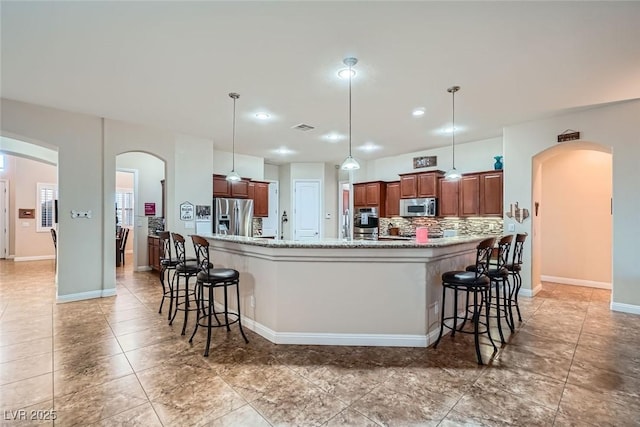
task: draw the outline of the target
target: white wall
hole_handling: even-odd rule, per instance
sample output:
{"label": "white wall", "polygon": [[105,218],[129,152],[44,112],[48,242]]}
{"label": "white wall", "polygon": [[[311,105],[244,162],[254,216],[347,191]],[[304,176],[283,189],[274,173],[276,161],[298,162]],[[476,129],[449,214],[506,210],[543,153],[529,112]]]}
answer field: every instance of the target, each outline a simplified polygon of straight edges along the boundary
{"label": "white wall", "polygon": [[18,209],[33,209],[37,211],[38,207],[37,183],[57,184],[57,167],[49,164],[25,158],[5,155],[5,170],[0,172],[0,179],[8,179],[9,209],[8,215],[9,229],[7,247],[9,256],[19,260],[54,258],[55,253],[50,232],[36,232],[36,218],[30,219],[19,218]]}
{"label": "white wall", "polygon": [[[115,190],[116,155],[131,151],[146,152],[166,161],[167,229],[187,236],[195,230],[178,220],[178,203],[187,200],[194,204],[210,204],[212,194],[213,148],[210,140],[182,135],[129,123],[72,113],[10,100],[2,99],[2,136],[33,143],[42,147],[57,148],[59,161],[60,213],[58,255],[58,297],[61,301],[115,294],[115,217],[112,213]],[[264,175],[261,159],[253,157],[246,171],[238,164],[239,173],[255,179],[262,179]],[[67,213],[71,210],[93,210],[93,219],[72,219]]]}
{"label": "white wall", "polygon": [[[2,99],[2,135],[33,142],[46,147],[58,147],[59,223],[58,256],[58,296],[74,294],[79,297],[100,296],[107,289],[115,289],[115,256],[113,231],[115,227],[115,218],[110,214],[112,240],[109,247],[112,261],[113,280],[109,283],[104,282],[104,242],[103,231],[105,219],[104,214],[103,181],[104,173],[101,122],[99,118],[36,106],[24,103]],[[71,210],[92,210],[94,218],[88,219],[78,218],[73,220],[69,214]],[[112,171],[111,176],[112,185],[116,175]]]}
{"label": "white wall", "polygon": [[[505,208],[515,201],[520,201],[520,207],[532,208],[532,158],[538,153],[556,144],[557,135],[567,129],[580,130],[582,140],[601,144],[612,148],[613,156],[613,282],[612,307],[617,310],[634,311],[640,313],[640,271],[638,267],[637,243],[640,239],[640,222],[637,217],[640,210],[640,197],[638,191],[640,172],[637,163],[640,153],[639,132],[640,100],[608,105],[579,112],[507,127],[504,130],[504,155],[506,160],[504,170],[505,193],[504,198]],[[523,288],[534,293],[539,285],[539,274],[533,275],[530,238],[525,246],[523,272]],[[522,224],[516,224],[516,232],[536,233],[529,219]]]}
{"label": "white wall", "polygon": [[[261,180],[265,179],[264,163],[264,159],[259,157],[241,154],[235,152],[235,171],[242,177],[257,180]],[[231,171],[233,160],[232,153],[214,149],[213,154],[213,173],[217,174],[226,175]],[[207,142],[202,143],[207,145]],[[202,148],[206,151],[205,147]],[[210,140],[208,144],[211,144]]]}
{"label": "white wall", "polygon": [[268,164],[264,164],[264,178],[265,180],[274,181],[278,181],[279,179],[279,167],[278,165]]}
{"label": "white wall", "polygon": [[[367,162],[365,174],[358,174],[355,178],[355,182],[379,180],[386,181],[395,181],[399,180],[398,174],[436,170],[448,171],[452,164],[452,151],[451,146],[438,148],[378,159]],[[494,170],[494,156],[503,154],[502,137],[455,145],[456,169],[462,173]],[[420,156],[437,156],[437,167],[413,169],[413,158]],[[505,163],[509,161],[505,155]]]}
{"label": "white wall", "polygon": [[[547,276],[549,280],[565,283],[606,286],[611,284],[611,221],[610,206],[612,183],[611,154],[580,148],[579,142],[574,150],[553,150],[560,151],[542,163],[542,192],[540,200],[540,210],[541,276]],[[561,148],[567,148],[575,144],[567,143]]]}
{"label": "white wall", "polygon": [[[134,262],[134,268],[148,268],[147,238],[148,232],[148,219],[145,215],[144,208],[144,203],[156,203],[156,216],[162,216],[162,189],[160,181],[164,179],[165,171],[165,165],[163,161],[156,157],[146,153],[136,152],[122,153],[116,157],[116,168],[131,171],[135,171],[137,175],[137,186],[134,190],[135,201],[134,206],[134,225],[133,234],[130,233],[127,245],[127,250],[135,248],[136,258]],[[116,187],[120,187],[120,183],[116,183]],[[135,183],[131,183],[132,190]]]}
{"label": "white wall", "polygon": [[279,167],[279,192],[280,214],[281,218],[284,213],[287,212],[288,222],[284,224],[280,221],[281,228],[281,234],[285,240],[290,240],[292,235],[292,216],[293,212],[291,208],[292,196],[292,177],[291,164],[287,164]]}

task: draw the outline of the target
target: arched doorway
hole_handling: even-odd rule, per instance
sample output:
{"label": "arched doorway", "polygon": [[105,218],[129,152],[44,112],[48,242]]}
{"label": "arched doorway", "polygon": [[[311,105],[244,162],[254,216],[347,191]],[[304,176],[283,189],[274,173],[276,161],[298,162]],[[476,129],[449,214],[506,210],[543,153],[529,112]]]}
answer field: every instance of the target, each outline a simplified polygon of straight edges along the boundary
{"label": "arched doorway", "polygon": [[[132,267],[134,271],[144,271],[152,269],[149,261],[147,236],[152,235],[164,224],[164,191],[163,184],[166,165],[164,160],[152,154],[138,151],[121,153],[116,156],[116,181],[114,206],[120,227],[129,227],[128,243],[125,252],[126,261],[124,265]],[[120,180],[119,176],[126,178]]]}
{"label": "arched doorway", "polygon": [[533,221],[532,228],[532,283],[551,282],[607,289],[611,289],[612,277],[612,227],[611,206],[612,184],[612,149],[592,142],[571,142],[556,146],[543,151],[534,156],[532,168]]}

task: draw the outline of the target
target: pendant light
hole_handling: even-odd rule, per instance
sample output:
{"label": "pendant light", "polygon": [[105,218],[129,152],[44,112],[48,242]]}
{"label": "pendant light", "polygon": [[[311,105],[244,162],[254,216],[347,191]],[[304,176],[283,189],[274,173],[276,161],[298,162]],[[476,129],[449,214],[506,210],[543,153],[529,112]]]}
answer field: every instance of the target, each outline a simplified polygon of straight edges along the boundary
{"label": "pendant light", "polygon": [[235,172],[235,133],[236,111],[236,100],[241,96],[237,93],[233,93],[229,93],[229,97],[233,99],[233,117],[232,140],[232,169],[230,173],[226,176],[226,180],[233,182],[242,180],[237,172]]}
{"label": "pendant light", "polygon": [[453,181],[461,179],[461,174],[456,170],[455,165],[455,93],[460,90],[460,86],[453,86],[447,89],[447,91],[452,94],[452,157],[452,169],[446,172],[444,179],[448,181]]}
{"label": "pendant light", "polygon": [[360,164],[352,156],[352,89],[352,78],[353,74],[352,67],[356,64],[358,60],[354,57],[344,58],[343,63],[349,67],[348,71],[349,85],[349,154],[342,164],[340,169],[347,170],[355,170],[360,169]]}

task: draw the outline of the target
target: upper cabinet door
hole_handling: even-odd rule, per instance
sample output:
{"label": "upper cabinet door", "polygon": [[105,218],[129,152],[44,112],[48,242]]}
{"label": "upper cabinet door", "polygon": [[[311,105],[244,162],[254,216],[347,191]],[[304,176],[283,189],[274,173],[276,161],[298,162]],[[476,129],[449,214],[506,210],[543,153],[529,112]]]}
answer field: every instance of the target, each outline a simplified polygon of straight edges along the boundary
{"label": "upper cabinet door", "polygon": [[503,171],[491,172],[483,173],[479,175],[480,181],[480,215],[495,215],[502,216],[503,204]]}
{"label": "upper cabinet door", "polygon": [[225,176],[221,175],[213,175],[213,197],[228,197],[230,194],[230,190],[229,181],[227,181]]}
{"label": "upper cabinet door", "polygon": [[269,182],[254,182],[254,193],[253,197],[254,203],[254,217],[269,217]]}
{"label": "upper cabinet door", "polygon": [[353,188],[354,190],[354,206],[366,206],[366,184],[354,184]]}
{"label": "upper cabinet door", "polygon": [[370,183],[366,185],[366,202],[367,206],[378,206],[380,203],[380,183]]}
{"label": "upper cabinet door", "polygon": [[233,182],[230,183],[231,197],[240,198],[249,198],[249,181],[245,180]]}
{"label": "upper cabinet door", "polygon": [[404,175],[400,177],[400,198],[404,199],[409,198],[417,198],[417,188],[418,188],[417,184],[418,180],[417,179],[417,175],[414,174],[410,175]]}
{"label": "upper cabinet door", "polygon": [[386,216],[389,217],[395,216],[399,216],[400,212],[399,206],[400,204],[400,182],[391,182],[386,184]]}
{"label": "upper cabinet door", "polygon": [[440,197],[438,201],[438,215],[442,217],[445,216],[459,216],[459,181],[456,180],[452,181],[448,181],[443,178],[439,178],[440,192]]}
{"label": "upper cabinet door", "polygon": [[463,175],[459,182],[459,200],[460,204],[459,211],[460,216],[476,216],[480,215],[479,199],[479,181],[479,175],[474,174],[470,175]]}
{"label": "upper cabinet door", "polygon": [[438,177],[436,173],[424,173],[418,175],[417,193],[417,197],[437,197],[437,179]]}

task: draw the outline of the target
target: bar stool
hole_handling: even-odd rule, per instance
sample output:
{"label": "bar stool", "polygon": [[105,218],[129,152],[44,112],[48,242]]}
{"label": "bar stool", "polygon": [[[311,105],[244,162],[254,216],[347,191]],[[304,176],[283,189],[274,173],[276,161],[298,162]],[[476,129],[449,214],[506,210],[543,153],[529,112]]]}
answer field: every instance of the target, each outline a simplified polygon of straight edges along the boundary
{"label": "bar stool", "polygon": [[[514,331],[513,318],[511,314],[511,304],[510,297],[512,293],[511,287],[508,279],[509,273],[506,267],[513,235],[505,235],[498,242],[498,248],[494,248],[495,260],[491,259],[487,273],[491,281],[491,285],[489,289],[489,302],[491,307],[495,307],[498,330],[501,339],[501,343],[505,343],[501,319],[503,316],[512,333]],[[474,271],[477,266],[473,265],[467,267],[467,271]],[[492,290],[495,286],[495,300],[494,302]]]}
{"label": "bar stool", "polygon": [[[494,244],[496,238],[489,238],[480,242],[476,248],[476,262],[474,271],[453,271],[447,272],[442,275],[443,288],[440,333],[434,345],[435,349],[442,338],[444,327],[452,330],[451,336],[454,337],[456,332],[469,333],[474,333],[475,346],[478,364],[483,365],[479,343],[479,335],[486,333],[493,347],[495,352],[497,348],[491,336],[489,325],[489,304],[490,298],[489,293],[491,281],[487,273]],[[457,325],[458,315],[458,291],[462,291],[468,295],[473,293],[473,321],[474,327],[473,332],[462,330],[464,324],[458,329]],[[446,306],[445,301],[447,288],[454,291],[453,316],[445,317]],[[482,309],[485,302],[485,322],[480,321]],[[448,320],[453,320],[453,326],[445,324]],[[484,325],[483,331],[479,329],[479,325]]]}
{"label": "bar stool", "polygon": [[[190,308],[189,300],[192,295],[196,298],[195,291],[189,289],[189,279],[196,276],[200,269],[198,263],[187,259],[185,249],[185,240],[183,236],[177,233],[170,233],[174,243],[176,251],[176,258],[178,262],[175,267],[174,277],[175,283],[173,295],[172,299],[175,298],[174,311],[169,323],[171,326],[176,316],[178,311],[184,311],[184,321],[181,335],[185,335],[186,327],[188,320],[188,312],[198,310],[197,300],[195,309]],[[185,280],[184,289],[180,291],[180,279],[182,276]],[[180,297],[184,300],[180,303]]]}
{"label": "bar stool", "polygon": [[[511,307],[515,306],[517,311],[519,321],[522,322],[522,319],[518,303],[518,294],[522,284],[522,279],[520,274],[522,263],[522,259],[524,243],[528,235],[527,232],[523,234],[517,234],[515,240],[513,252],[512,262],[507,264],[506,268],[513,281],[510,298]],[[511,323],[514,323],[512,312],[511,309]]]}
{"label": "bar stool", "polygon": [[169,313],[166,320],[170,320],[173,309],[173,276],[169,282],[169,278],[170,272],[173,271],[175,277],[175,269],[179,260],[172,258],[171,241],[170,232],[166,231],[158,233],[161,246],[160,263],[161,268],[160,273],[160,281],[162,286],[163,292],[162,298],[158,313],[162,313],[162,308],[166,297],[169,297],[170,306],[169,307]]}
{"label": "bar stool", "polygon": [[[199,305],[198,316],[194,330],[189,341],[191,343],[200,325],[207,328],[207,339],[204,356],[208,357],[211,338],[211,332],[213,327],[225,327],[229,332],[231,324],[237,323],[245,343],[249,342],[243,330],[241,322],[239,286],[239,273],[236,269],[222,268],[214,268],[210,262],[209,243],[206,239],[196,235],[191,235],[198,263],[201,267],[197,275],[196,289],[197,295],[197,304]],[[224,288],[224,302],[223,311],[215,312],[214,292],[216,288]],[[228,290],[230,286],[235,286],[236,290],[237,312],[229,311],[228,300]],[[224,322],[219,321],[218,314],[224,315]],[[208,292],[205,306],[205,297],[204,293],[205,287]],[[212,325],[212,317],[215,318],[217,324]]]}

